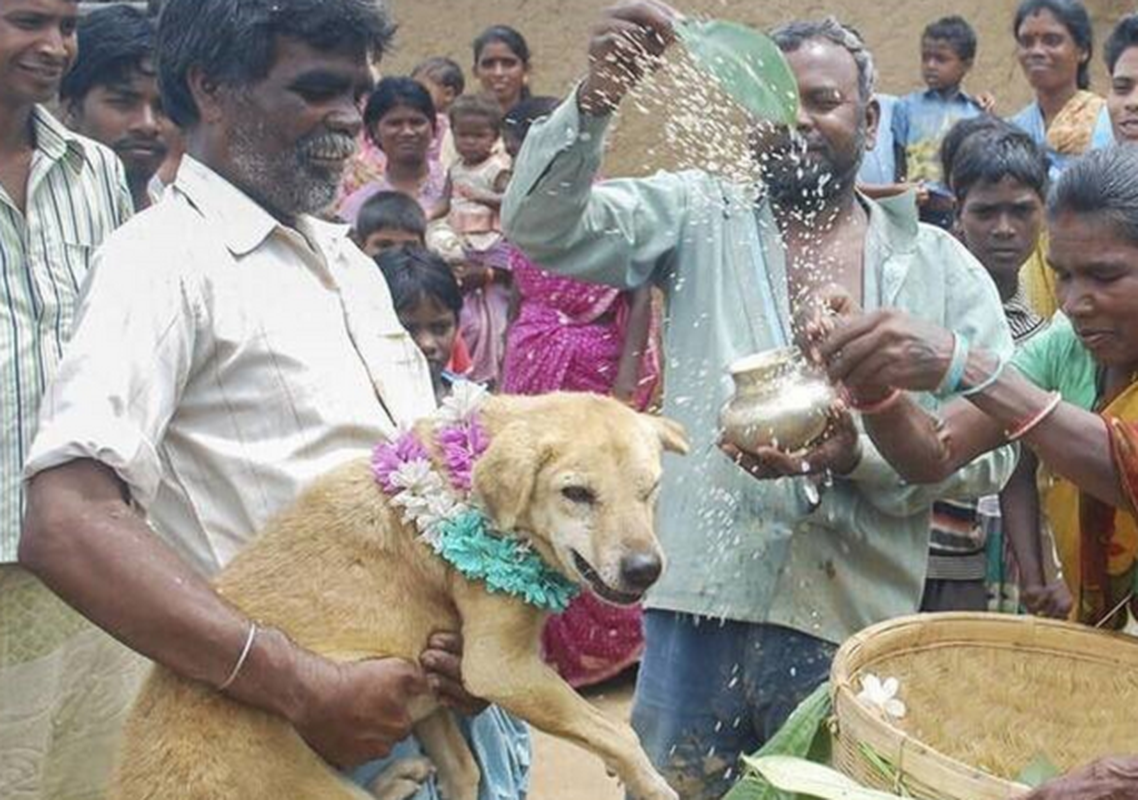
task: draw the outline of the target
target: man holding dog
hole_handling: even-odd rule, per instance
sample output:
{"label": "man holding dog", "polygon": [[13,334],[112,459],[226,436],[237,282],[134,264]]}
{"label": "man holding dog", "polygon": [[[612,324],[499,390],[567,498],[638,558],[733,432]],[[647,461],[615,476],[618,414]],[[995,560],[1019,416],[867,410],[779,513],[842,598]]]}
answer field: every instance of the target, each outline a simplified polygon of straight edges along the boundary
{"label": "man holding dog", "polygon": [[[73,0],[0,0],[0,319],[0,542],[0,796],[8,800],[35,800],[41,797],[88,798],[88,788],[99,786],[108,772],[115,724],[121,720],[132,696],[116,679],[139,673],[131,654],[68,607],[16,561],[24,499],[20,468],[30,447],[45,386],[56,372],[94,248],[131,215],[131,200],[121,165],[108,148],[64,128],[47,109],[76,58],[78,3]],[[59,725],[60,715],[87,716],[86,725]]]}
{"label": "man holding dog", "polygon": [[[110,238],[97,254],[70,346],[43,407],[40,429],[28,459],[28,509],[19,553],[21,562],[76,609],[132,648],[182,675],[218,687],[232,697],[288,719],[314,750],[334,765],[349,767],[384,755],[411,730],[407,703],[430,688],[464,709],[475,704],[461,689],[455,637],[436,637],[419,666],[390,658],[337,664],[296,646],[278,630],[258,627],[217,595],[207,582],[269,518],[295,499],[301,487],[334,466],[369,453],[374,443],[435,406],[422,354],[399,324],[383,277],[348,238],[346,230],[313,217],[330,203],[361,126],[359,100],[373,87],[371,65],[385,50],[393,30],[377,0],[168,0],[158,28],[159,78],[165,110],[186,133],[187,153],[171,193]],[[486,776],[521,794],[526,771],[515,763],[526,738],[505,719],[486,723],[479,744],[515,767],[513,774]]]}
{"label": "man holding dog", "polygon": [[756,202],[737,187],[699,171],[595,183],[609,117],[631,86],[674,40],[674,10],[649,0],[618,5],[593,32],[588,75],[571,98],[532,131],[518,160],[502,211],[507,236],[544,268],[629,289],[653,280],[669,294],[667,415],[681,421],[693,437],[693,456],[666,469],[658,519],[669,571],[647,600],[646,642],[632,718],[649,754],[680,795],[691,800],[720,798],[733,781],[738,754],[752,751],[779,728],[796,704],[826,679],[836,644],[868,624],[918,610],[924,582],[931,503],[940,496],[973,497],[999,490],[1015,463],[1007,449],[979,460],[939,487],[906,487],[875,450],[848,410],[839,412],[828,441],[793,457],[770,448],[753,455],[716,449],[717,412],[732,390],[724,369],[739,357],[795,342],[794,319],[810,309],[810,297],[824,284],[837,283],[870,307],[897,306],[928,317],[1006,355],[1012,349],[996,290],[977,262],[951,236],[919,224],[911,196],[880,204],[856,194],[853,183],[864,152],[873,144],[878,116],[871,57],[856,33],[832,20],[788,24],[773,34],[798,80],[800,100],[795,141],[785,129],[754,136],[755,156],[763,166],[765,189]]}

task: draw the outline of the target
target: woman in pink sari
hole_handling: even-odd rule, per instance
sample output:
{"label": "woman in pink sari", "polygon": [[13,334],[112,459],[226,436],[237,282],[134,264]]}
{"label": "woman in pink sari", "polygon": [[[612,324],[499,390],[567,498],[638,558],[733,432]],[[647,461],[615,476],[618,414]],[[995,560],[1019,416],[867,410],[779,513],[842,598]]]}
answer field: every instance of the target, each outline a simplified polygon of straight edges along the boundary
{"label": "woman in pink sari", "polygon": [[[507,247],[514,284],[500,390],[505,393],[534,395],[563,390],[611,395],[642,411],[652,400],[659,382],[660,368],[650,288],[630,293],[564,278],[539,268],[513,247]],[[570,684],[581,687],[614,677],[639,660],[643,647],[641,609],[610,606],[587,592],[579,596],[563,614],[549,618],[543,634],[544,656]],[[532,123],[558,106],[556,97],[523,98],[504,118],[503,141],[510,156],[515,158]]]}
{"label": "woman in pink sari", "polygon": [[[614,396],[642,411],[651,402],[659,377],[659,362],[654,340],[652,304],[648,288],[631,293],[560,277],[539,268],[515,250],[510,256],[518,314],[508,331],[501,390],[505,393],[536,395],[559,390],[591,392]],[[574,686],[590,685],[614,676],[639,660],[643,646],[640,607],[614,607],[585,592],[563,614],[549,618],[543,636],[544,657]]]}

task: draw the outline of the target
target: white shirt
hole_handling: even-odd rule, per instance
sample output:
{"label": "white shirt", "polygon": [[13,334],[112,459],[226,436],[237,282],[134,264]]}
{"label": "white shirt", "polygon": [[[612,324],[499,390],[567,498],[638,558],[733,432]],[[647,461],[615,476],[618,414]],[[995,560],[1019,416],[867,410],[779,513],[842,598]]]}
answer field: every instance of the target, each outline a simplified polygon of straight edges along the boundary
{"label": "white shirt", "polygon": [[95,458],[114,469],[160,533],[205,574],[213,574],[231,558],[270,517],[288,505],[308,482],[346,461],[367,453],[376,441],[435,408],[426,361],[398,321],[382,273],[348,238],[346,228],[303,217],[295,230],[283,226],[257,204],[204,165],[186,157],[171,193],[115,232],[95,255],[69,347],[41,409],[39,430],[26,465],[26,476],[77,458]]}

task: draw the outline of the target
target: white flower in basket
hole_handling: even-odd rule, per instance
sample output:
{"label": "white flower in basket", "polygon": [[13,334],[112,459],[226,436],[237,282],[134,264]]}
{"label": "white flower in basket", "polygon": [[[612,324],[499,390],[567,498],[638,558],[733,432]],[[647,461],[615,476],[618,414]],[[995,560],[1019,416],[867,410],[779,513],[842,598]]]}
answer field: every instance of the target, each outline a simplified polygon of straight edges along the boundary
{"label": "white flower in basket", "polygon": [[862,691],[856,696],[859,701],[882,714],[887,718],[898,719],[904,718],[907,712],[905,704],[897,697],[900,686],[899,681],[893,677],[887,678],[883,681],[874,674],[868,673],[861,677]]}

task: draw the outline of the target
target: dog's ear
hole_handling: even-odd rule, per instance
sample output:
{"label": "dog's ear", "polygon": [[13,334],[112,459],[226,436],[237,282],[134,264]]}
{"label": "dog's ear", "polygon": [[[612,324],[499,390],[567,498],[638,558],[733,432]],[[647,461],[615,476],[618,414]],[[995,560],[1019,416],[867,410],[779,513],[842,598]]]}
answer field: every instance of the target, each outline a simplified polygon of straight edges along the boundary
{"label": "dog's ear", "polygon": [[641,413],[642,420],[646,421],[651,430],[658,438],[665,451],[676,453],[682,455],[688,454],[690,446],[685,430],[681,424],[669,418]]}
{"label": "dog's ear", "polygon": [[486,451],[475,466],[472,477],[473,493],[482,503],[486,512],[500,530],[509,531],[514,529],[531,500],[542,459],[541,448],[528,426],[515,424],[508,426],[495,435]]}

